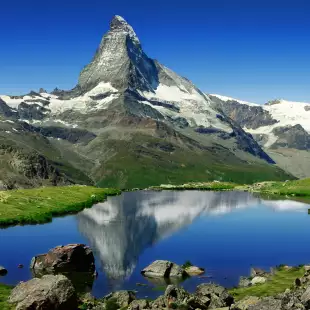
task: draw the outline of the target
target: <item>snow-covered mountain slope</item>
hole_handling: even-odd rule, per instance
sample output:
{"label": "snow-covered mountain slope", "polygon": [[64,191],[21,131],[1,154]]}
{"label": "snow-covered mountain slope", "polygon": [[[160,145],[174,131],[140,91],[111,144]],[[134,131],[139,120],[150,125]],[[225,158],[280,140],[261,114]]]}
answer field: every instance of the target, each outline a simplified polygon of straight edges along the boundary
{"label": "snow-covered mountain slope", "polygon": [[263,145],[266,147],[270,147],[274,145],[280,137],[280,134],[284,131],[295,129],[303,130],[309,134],[310,132],[310,103],[299,102],[295,102],[284,100],[274,100],[262,105],[255,104],[219,95],[211,95],[212,98],[219,99],[224,112],[241,124],[244,130],[252,134],[266,136],[263,140]]}
{"label": "snow-covered mountain slope", "polygon": [[245,131],[252,135],[255,139],[281,168],[300,178],[310,177],[309,159],[310,157],[310,103],[300,102],[295,102],[284,100],[272,100],[263,105],[254,104],[232,98],[219,95],[210,95],[213,101],[222,109],[223,113],[235,120]]}

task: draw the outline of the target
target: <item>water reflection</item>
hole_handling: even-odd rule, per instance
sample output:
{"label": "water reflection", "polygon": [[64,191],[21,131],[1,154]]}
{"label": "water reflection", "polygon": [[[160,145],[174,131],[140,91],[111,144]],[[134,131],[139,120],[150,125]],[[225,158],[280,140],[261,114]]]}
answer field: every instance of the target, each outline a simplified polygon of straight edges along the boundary
{"label": "water reflection", "polygon": [[294,210],[299,211],[308,209],[309,205],[299,202],[283,200],[265,200],[245,192],[212,192],[190,191],[167,191],[157,192],[141,191],[139,192],[125,193],[120,196],[109,198],[107,202],[98,204],[90,209],[85,210],[78,215],[78,226],[81,233],[88,239],[90,244],[100,259],[101,267],[109,279],[117,282],[121,282],[133,273],[139,257],[146,248],[179,230],[189,225],[199,216],[222,215],[237,209],[248,208],[262,204],[276,211]]}
{"label": "water reflection", "polygon": [[192,223],[194,219],[203,214],[222,214],[237,208],[244,208],[252,204],[257,204],[260,200],[247,193],[217,192],[202,192],[192,191],[182,192],[164,191],[162,192],[140,192],[126,193],[121,196],[111,198],[106,202],[98,204],[91,208],[83,211],[77,216],[79,229],[82,234],[86,236],[101,261],[101,266],[108,277],[115,280],[124,279],[131,275],[135,267],[140,254],[148,247],[176,231]]}

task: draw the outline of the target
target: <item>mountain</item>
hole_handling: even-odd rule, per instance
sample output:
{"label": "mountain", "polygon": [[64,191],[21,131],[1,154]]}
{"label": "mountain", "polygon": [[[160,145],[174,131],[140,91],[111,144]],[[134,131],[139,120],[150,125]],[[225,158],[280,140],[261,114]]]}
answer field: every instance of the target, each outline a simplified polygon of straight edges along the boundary
{"label": "mountain", "polygon": [[219,95],[209,95],[212,99],[224,112],[228,116],[240,125],[247,133],[251,134],[269,156],[281,167],[297,177],[310,177],[310,103],[296,102],[282,100],[272,100],[263,105],[251,103]]}
{"label": "mountain", "polygon": [[[225,180],[239,182],[250,182],[273,179],[281,180],[293,177],[276,166],[274,161],[248,133],[207,95],[201,91],[187,79],[182,77],[146,55],[143,50],[140,42],[132,27],[121,16],[115,16],[110,23],[110,29],[104,36],[91,62],[81,72],[76,87],[67,91],[56,88],[52,93],[47,93],[44,89],[21,96],[0,96],[0,141],[5,141],[6,145],[14,144],[22,152],[23,148],[31,150],[44,158],[67,182],[92,183],[101,186],[116,186],[122,188],[142,187],[164,183],[181,183],[189,181],[212,180]],[[13,182],[16,187],[26,185],[16,180],[19,172],[13,169]],[[25,182],[28,187],[32,181],[29,177]],[[11,163],[8,161],[6,170],[11,169]],[[34,177],[35,181],[40,183],[42,179]]]}

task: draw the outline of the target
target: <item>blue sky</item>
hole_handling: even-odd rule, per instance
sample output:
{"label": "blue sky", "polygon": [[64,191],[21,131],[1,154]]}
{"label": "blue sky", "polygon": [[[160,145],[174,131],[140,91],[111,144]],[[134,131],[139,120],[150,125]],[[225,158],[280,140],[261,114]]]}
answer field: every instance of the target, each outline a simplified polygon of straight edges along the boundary
{"label": "blue sky", "polygon": [[283,1],[271,0],[249,1],[233,0],[193,0],[189,1],[171,0],[142,1],[138,0],[101,1],[93,0],[76,1],[1,0],[0,32],[0,94],[21,94],[44,87],[49,91],[56,87],[67,89],[74,87],[80,71],[91,59],[104,33],[108,30],[110,20],[114,14],[122,15],[134,28],[148,56],[156,59],[178,73],[190,79],[200,88],[209,93],[217,93],[259,103],[263,103],[270,99],[283,98],[290,100],[310,102],[310,1],[306,0]]}

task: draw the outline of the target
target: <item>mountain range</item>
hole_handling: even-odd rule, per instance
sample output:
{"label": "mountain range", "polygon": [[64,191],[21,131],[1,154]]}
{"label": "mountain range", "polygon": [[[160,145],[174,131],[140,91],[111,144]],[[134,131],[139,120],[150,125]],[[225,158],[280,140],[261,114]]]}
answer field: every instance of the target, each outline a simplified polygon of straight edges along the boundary
{"label": "mountain range", "polygon": [[[310,168],[307,159],[310,142],[307,121],[310,105],[280,101],[272,101],[263,106],[249,103],[217,95],[209,95],[201,91],[189,80],[180,76],[157,61],[150,58],[144,53],[139,39],[131,26],[121,16],[114,16],[110,24],[110,29],[103,37],[92,60],[81,72],[76,87],[67,91],[56,88],[51,94],[43,89],[20,96],[0,96],[0,188],[7,189],[45,185],[56,185],[77,183],[124,188],[143,187],[165,183],[181,183],[193,181],[221,180],[246,183],[268,180],[285,180],[306,175]],[[299,170],[291,162],[296,161],[299,155],[305,162],[299,162]]]}

